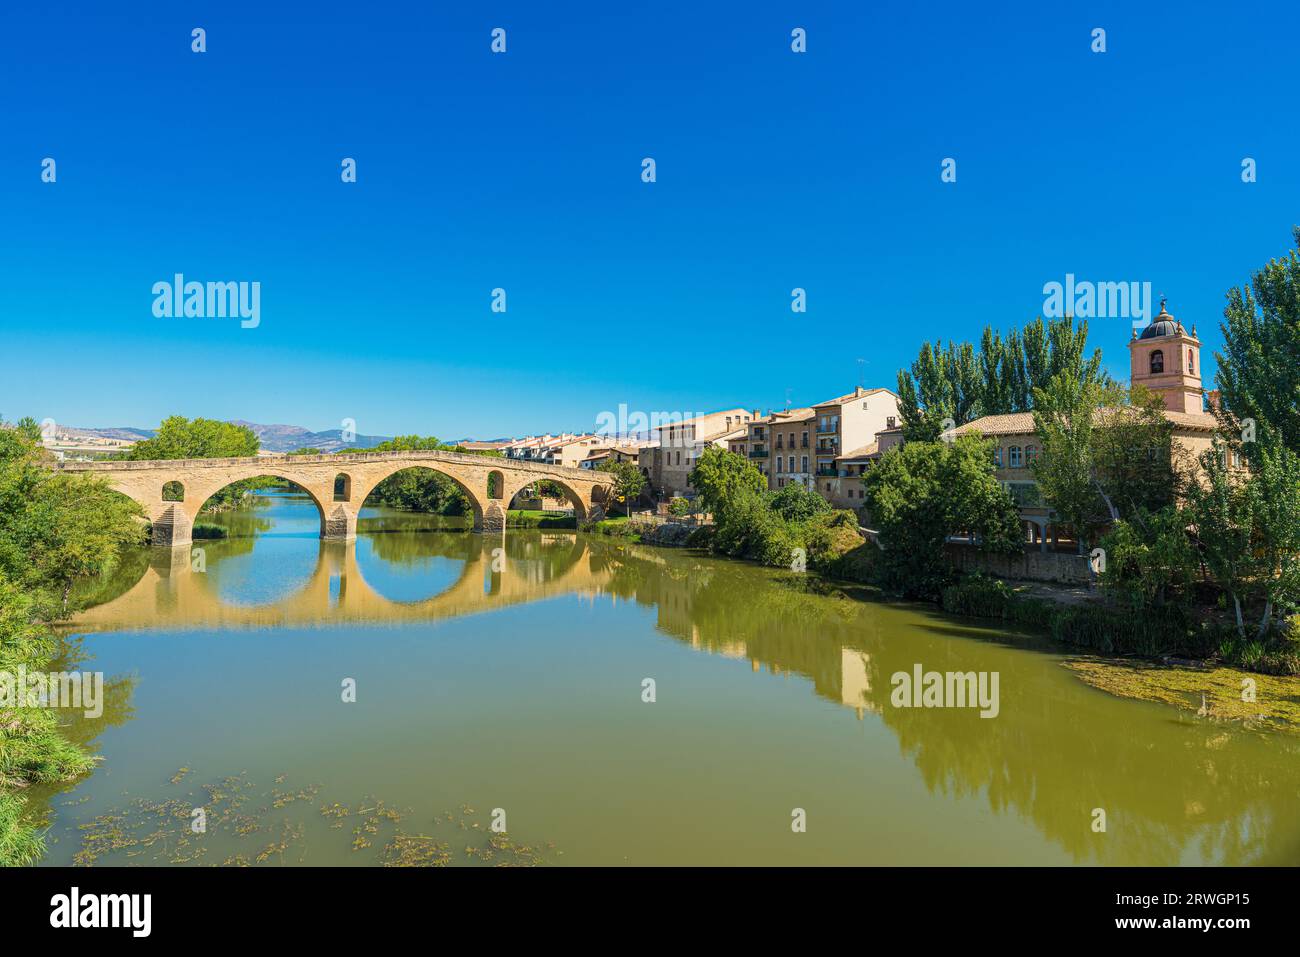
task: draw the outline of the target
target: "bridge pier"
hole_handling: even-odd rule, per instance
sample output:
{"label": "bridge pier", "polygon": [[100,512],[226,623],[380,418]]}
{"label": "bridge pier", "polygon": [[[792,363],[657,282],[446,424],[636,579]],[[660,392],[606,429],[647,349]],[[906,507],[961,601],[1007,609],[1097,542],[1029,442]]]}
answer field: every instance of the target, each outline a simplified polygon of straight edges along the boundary
{"label": "bridge pier", "polygon": [[321,538],[325,540],[349,541],[356,538],[358,512],[347,509],[341,504],[335,503],[333,507],[322,516]]}
{"label": "bridge pier", "polygon": [[491,532],[504,532],[506,525],[506,511],[500,501],[494,500],[489,503],[476,525],[474,531]]}
{"label": "bridge pier", "polygon": [[176,548],[190,545],[192,540],[192,520],[182,507],[173,504],[166,507],[151,518],[151,544],[155,546],[167,546]]}

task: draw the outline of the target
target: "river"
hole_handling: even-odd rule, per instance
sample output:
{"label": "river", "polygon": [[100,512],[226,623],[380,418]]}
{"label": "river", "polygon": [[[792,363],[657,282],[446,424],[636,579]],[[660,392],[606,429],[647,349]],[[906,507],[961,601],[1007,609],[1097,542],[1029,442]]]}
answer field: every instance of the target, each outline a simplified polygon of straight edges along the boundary
{"label": "river", "polygon": [[[70,732],[104,757],[97,770],[74,786],[40,795],[50,808],[48,864],[688,864],[1057,865],[1296,864],[1300,856],[1300,742],[1091,689],[1064,667],[1060,648],[923,607],[886,604],[809,576],[570,532],[471,533],[451,520],[366,508],[354,544],[320,542],[316,507],[301,493],[264,490],[250,508],[215,516],[231,537],[195,543],[196,553],[135,555],[71,624],[69,665],[105,673],[111,691],[102,717],[78,719]],[[998,675],[997,716],[968,707],[908,708],[891,704],[892,675],[927,670]]]}

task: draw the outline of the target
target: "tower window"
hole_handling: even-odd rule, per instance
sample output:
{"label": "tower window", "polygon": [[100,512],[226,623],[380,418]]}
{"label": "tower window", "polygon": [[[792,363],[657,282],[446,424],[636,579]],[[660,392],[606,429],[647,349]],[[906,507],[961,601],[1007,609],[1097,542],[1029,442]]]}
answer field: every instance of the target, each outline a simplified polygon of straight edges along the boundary
{"label": "tower window", "polygon": [[1190,349],[1188,351],[1188,367],[1189,373],[1195,373],[1195,358],[1194,351]]}
{"label": "tower window", "polygon": [[1162,350],[1154,350],[1150,356],[1150,371],[1152,374],[1163,373],[1164,369],[1163,353]]}

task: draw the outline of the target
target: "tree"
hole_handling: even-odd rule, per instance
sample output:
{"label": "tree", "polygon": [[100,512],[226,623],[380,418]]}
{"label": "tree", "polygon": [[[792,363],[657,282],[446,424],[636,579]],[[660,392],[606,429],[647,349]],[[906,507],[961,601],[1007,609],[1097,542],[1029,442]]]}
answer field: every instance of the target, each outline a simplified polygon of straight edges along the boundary
{"label": "tree", "polygon": [[200,418],[190,420],[182,416],[171,416],[163,421],[153,437],[138,442],[122,453],[121,457],[130,460],[151,460],[197,458],[215,458],[256,456],[261,445],[256,435],[250,428],[223,421]]}
{"label": "tree", "polygon": [[[76,577],[101,571],[116,561],[122,546],[143,542],[143,524],[139,506],[109,489],[103,480],[80,474],[58,474],[49,468],[50,456],[27,430],[0,427],[0,672],[12,674],[21,667],[31,672],[49,670],[62,647],[48,624],[67,612],[69,586]],[[34,863],[43,850],[43,840],[21,797],[23,787],[34,783],[53,784],[68,781],[93,767],[92,759],[70,740],[55,711],[46,707],[11,707],[0,701],[0,866]]]}
{"label": "tree", "polygon": [[697,459],[694,467],[688,477],[689,484],[697,491],[706,511],[713,514],[715,521],[720,521],[729,506],[738,499],[739,494],[743,489],[759,494],[767,488],[766,478],[744,456],[710,445]]}
{"label": "tree", "polygon": [[[1117,384],[1075,379],[1072,371],[1057,372],[1047,388],[1035,390],[1034,426],[1042,446],[1040,455],[1030,464],[1041,492],[1076,539],[1082,552],[1106,526],[1122,520],[1141,525],[1178,499],[1186,469],[1173,438],[1173,424],[1166,416],[1161,398],[1140,386],[1125,390]],[[1144,527],[1143,534],[1155,533]]]}
{"label": "tree", "polygon": [[1101,575],[1101,585],[1136,611],[1185,603],[1199,562],[1187,531],[1189,517],[1183,510],[1173,505],[1169,505],[1151,514],[1142,508],[1131,520],[1120,519],[1100,542],[1106,558]]}
{"label": "tree", "polygon": [[953,442],[909,443],[893,448],[863,478],[867,512],[878,531],[882,557],[883,585],[909,596],[935,598],[954,574],[943,552],[947,539],[960,532],[973,533],[981,551],[1013,554],[1024,546],[1018,510],[1006,490],[995,478],[991,444],[973,435],[961,435]]}
{"label": "tree", "polygon": [[43,437],[41,426],[32,416],[25,416],[15,424],[15,428],[21,433],[36,442],[40,442]]}
{"label": "tree", "polygon": [[632,505],[645,487],[646,479],[636,466],[630,462],[608,459],[598,466],[597,471],[610,475],[612,482],[611,492],[613,500],[625,503],[627,514],[631,515]]}
{"label": "tree", "polygon": [[1216,377],[1221,400],[1216,411],[1229,434],[1240,437],[1243,419],[1254,420],[1256,442],[1244,444],[1246,455],[1253,463],[1255,447],[1267,446],[1274,431],[1283,447],[1300,454],[1300,226],[1292,230],[1297,247],[1284,258],[1274,259],[1253,274],[1249,285],[1229,290],[1221,330],[1224,340],[1224,350],[1215,354],[1217,365]]}
{"label": "tree", "polygon": [[1052,506],[1061,522],[1071,531],[1082,554],[1109,518],[1113,517],[1107,509],[1095,481],[1093,435],[1097,410],[1101,407],[1102,389],[1094,383],[1081,382],[1062,372],[1052,379],[1047,388],[1035,390],[1033,415],[1036,429],[1042,448],[1031,468],[1043,496]]}
{"label": "tree", "polygon": [[1189,488],[1189,508],[1202,558],[1214,581],[1232,601],[1239,637],[1248,637],[1244,614],[1253,598],[1263,605],[1254,637],[1260,641],[1275,630],[1281,618],[1300,604],[1300,456],[1283,446],[1274,432],[1272,445],[1259,444],[1253,469],[1244,479],[1227,468],[1223,445],[1217,444],[1202,455],[1200,479]]}
{"label": "tree", "polygon": [[1180,447],[1173,440],[1174,424],[1165,414],[1162,398],[1140,386],[1126,390],[1114,385],[1101,388],[1091,431],[1093,477],[1112,521],[1122,519],[1139,522],[1178,500],[1188,463],[1182,462]]}
{"label": "tree", "polygon": [[769,496],[769,506],[785,520],[791,522],[803,522],[817,515],[832,511],[832,505],[815,491],[797,482],[790,482]]}
{"label": "tree", "polygon": [[1105,385],[1110,381],[1102,370],[1100,349],[1085,357],[1088,326],[1085,320],[1076,326],[1070,316],[1046,321],[1039,317],[1019,330],[1011,330],[1005,338],[988,326],[984,329],[978,354],[970,343],[948,343],[946,350],[937,343],[924,343],[912,367],[898,371],[899,407],[906,441],[934,441],[940,435],[945,417],[958,426],[980,416],[1031,410],[1034,390],[1045,388],[1057,374],[1067,374],[1081,382]]}

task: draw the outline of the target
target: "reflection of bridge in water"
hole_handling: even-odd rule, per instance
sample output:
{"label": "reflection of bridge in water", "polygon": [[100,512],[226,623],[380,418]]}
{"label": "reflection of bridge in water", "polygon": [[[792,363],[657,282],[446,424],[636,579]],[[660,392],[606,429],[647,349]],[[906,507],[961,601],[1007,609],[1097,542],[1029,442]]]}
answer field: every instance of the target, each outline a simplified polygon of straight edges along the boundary
{"label": "reflection of bridge in water", "polygon": [[151,562],[138,582],[120,596],[79,613],[69,625],[76,632],[171,629],[246,628],[374,622],[410,622],[462,616],[572,593],[599,595],[612,577],[612,568],[593,562],[586,546],[574,534],[533,537],[462,535],[439,536],[445,543],[436,556],[464,561],[462,571],[451,587],[427,599],[405,602],[386,598],[368,582],[357,560],[356,541],[320,541],[318,562],[309,579],[297,589],[264,605],[243,605],[223,600],[212,575],[195,569],[190,549],[152,549]]}
{"label": "reflection of bridge in water", "polygon": [[[264,606],[236,605],[221,596],[222,542],[209,546],[209,573],[194,571],[187,550],[158,549],[142,577],[116,598],[83,612],[68,624],[73,632],[319,627],[350,623],[417,622],[484,612],[567,595],[602,596],[654,609],[657,632],[701,652],[737,660],[739,668],[805,680],[822,700],[852,709],[865,722],[868,743],[883,733],[903,759],[915,767],[928,792],[971,798],[1031,822],[1076,862],[1178,864],[1199,856],[1228,863],[1288,863],[1300,860],[1292,814],[1300,778],[1296,740],[1240,734],[1230,727],[1115,700],[1063,673],[1056,658],[1029,651],[1023,636],[1014,645],[970,639],[999,636],[991,629],[912,608],[851,601],[791,575],[671,550],[626,545],[573,533],[442,534],[415,536],[363,533],[379,565],[357,557],[355,542],[311,543],[319,558],[300,586]],[[897,708],[890,703],[892,674],[909,673],[917,662],[940,671],[998,672],[1002,679],[998,719],[983,720],[973,710]],[[393,601],[380,593],[382,566],[393,559],[440,558],[463,562],[455,581],[440,594],[414,602]],[[1102,841],[1089,829],[1087,813],[1102,792],[1114,827]],[[538,619],[544,640],[558,626]]]}

